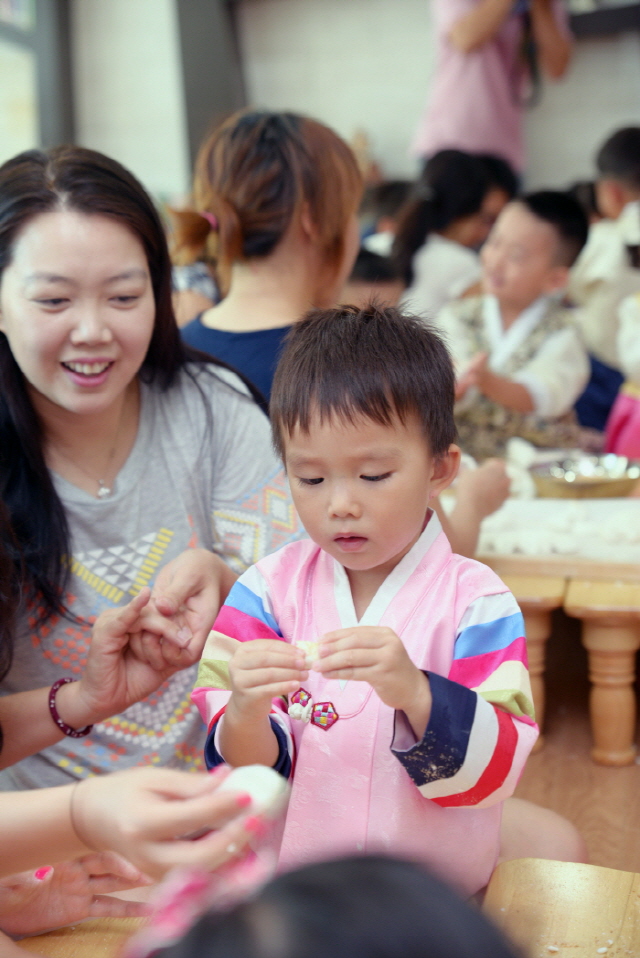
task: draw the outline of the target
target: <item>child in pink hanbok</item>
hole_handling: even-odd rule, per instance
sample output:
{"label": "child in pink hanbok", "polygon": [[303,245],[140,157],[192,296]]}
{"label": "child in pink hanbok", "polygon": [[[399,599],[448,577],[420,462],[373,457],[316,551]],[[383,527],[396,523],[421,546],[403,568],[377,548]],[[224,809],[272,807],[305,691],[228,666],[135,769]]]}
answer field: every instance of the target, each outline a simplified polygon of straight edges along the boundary
{"label": "child in pink hanbok", "polygon": [[266,763],[290,778],[292,787],[280,852],[280,868],[348,853],[385,852],[420,859],[469,895],[485,886],[498,857],[555,857],[553,843],[534,846],[553,814],[521,802],[501,838],[502,801],[512,794],[537,734],[526,662],[526,649],[521,611],[502,581],[485,565],[453,554],[429,502],[453,480],[460,460],[453,417],[454,373],[446,347],[431,329],[392,308],[316,310],[294,327],[274,381],[271,410],[275,446],[285,462],[294,502],[310,539],[290,544],[251,567],[235,584],[206,644],[193,697],[208,725],[207,765]]}

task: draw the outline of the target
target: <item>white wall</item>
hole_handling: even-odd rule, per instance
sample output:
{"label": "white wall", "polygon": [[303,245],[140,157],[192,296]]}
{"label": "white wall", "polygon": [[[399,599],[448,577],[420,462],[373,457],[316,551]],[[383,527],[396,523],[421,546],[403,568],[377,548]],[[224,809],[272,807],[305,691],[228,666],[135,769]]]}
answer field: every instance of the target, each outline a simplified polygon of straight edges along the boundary
{"label": "white wall", "polygon": [[429,6],[427,0],[243,0],[238,6],[241,55],[249,99],[254,105],[306,113],[331,125],[348,140],[358,127],[368,131],[374,154],[382,160],[387,174],[414,175],[416,163],[407,156],[408,141],[423,105],[428,82],[433,66]]}
{"label": "white wall", "polygon": [[176,7],[176,0],[72,0],[72,40],[77,142],[112,156],[129,168],[154,195],[168,200],[188,191],[190,177]]}
{"label": "white wall", "polygon": [[[406,154],[425,101],[433,65],[433,45],[428,0],[241,0],[239,7],[240,38],[248,93],[252,103],[274,109],[289,108],[319,117],[348,138],[361,126],[369,133],[374,152],[388,175],[410,175],[416,167]],[[621,124],[640,123],[640,34],[623,34],[615,37],[577,42],[571,73],[559,84],[546,84],[542,101],[526,119],[529,150],[528,185],[563,185],[576,178],[591,175],[593,151],[606,135]]]}
{"label": "white wall", "polygon": [[625,33],[609,37],[577,41],[575,45],[574,56],[569,74],[560,84],[547,83],[539,106],[528,115],[526,127],[529,162],[529,184],[534,187],[542,185],[566,185],[570,180],[593,177],[593,156],[602,141],[620,126],[640,124],[640,33]]}

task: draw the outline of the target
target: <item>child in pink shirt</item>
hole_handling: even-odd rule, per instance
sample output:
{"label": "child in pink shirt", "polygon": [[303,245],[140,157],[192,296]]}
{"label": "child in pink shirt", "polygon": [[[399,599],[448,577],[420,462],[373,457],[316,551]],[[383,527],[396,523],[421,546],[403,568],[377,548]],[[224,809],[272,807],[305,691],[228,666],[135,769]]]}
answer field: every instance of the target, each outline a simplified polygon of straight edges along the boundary
{"label": "child in pink shirt", "polygon": [[[310,539],[291,544],[252,566],[235,584],[206,644],[193,697],[208,724],[207,764],[268,764],[293,780],[280,854],[281,868],[340,854],[379,851],[421,859],[470,895],[486,884],[501,850],[502,801],[512,794],[536,735],[522,618],[515,600],[500,579],[483,564],[453,554],[429,502],[453,480],[460,460],[453,418],[454,373],[443,341],[422,322],[391,308],[316,310],[294,328],[275,377],[271,411],[275,444],[285,463],[294,501]],[[506,855],[536,854],[535,841],[510,850],[502,837],[502,850]],[[529,826],[537,818],[527,805]]]}

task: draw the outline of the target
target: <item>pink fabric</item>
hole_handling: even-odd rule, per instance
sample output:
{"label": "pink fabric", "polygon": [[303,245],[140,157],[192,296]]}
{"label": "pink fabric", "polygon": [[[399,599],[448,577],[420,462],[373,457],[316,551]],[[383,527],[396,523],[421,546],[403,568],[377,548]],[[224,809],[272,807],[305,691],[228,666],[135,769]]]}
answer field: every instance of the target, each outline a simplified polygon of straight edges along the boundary
{"label": "pink fabric", "polygon": [[[436,66],[428,103],[421,120],[412,148],[414,155],[426,157],[444,148],[454,148],[476,153],[486,152],[502,156],[521,172],[524,166],[522,119],[523,108],[521,100],[525,78],[520,52],[522,29],[520,17],[508,18],[491,40],[468,54],[456,49],[448,39],[448,33],[455,22],[473,9],[478,0],[431,0],[432,14],[436,35]],[[560,0],[555,0],[556,16],[563,29],[568,33],[567,16]]]}
{"label": "pink fabric", "polygon": [[[291,794],[280,854],[280,867],[287,868],[341,854],[380,851],[423,860],[464,893],[473,894],[487,882],[498,854],[502,800],[512,793],[537,733],[535,726],[504,716],[481,699],[473,725],[479,729],[463,766],[454,778],[424,787],[433,790],[433,801],[427,799],[389,748],[394,738],[394,710],[383,704],[367,683],[328,680],[313,670],[304,685],[315,703],[332,702],[340,718],[329,731],[291,719],[276,699],[272,710],[293,735],[295,759]],[[503,584],[486,566],[454,555],[434,515],[421,538],[383,584],[360,624],[387,626],[400,635],[415,665],[445,677],[451,670],[458,627],[470,605],[488,596],[509,596],[509,615],[515,604]],[[253,596],[263,596],[286,642],[316,640],[325,633],[357,623],[345,570],[307,539],[263,559],[240,579]],[[229,691],[206,689],[204,699],[197,689],[198,704],[210,727],[229,698]],[[516,655],[517,643],[512,643],[502,656],[488,656],[490,668],[496,659],[508,664]],[[510,748],[501,748],[498,740],[510,736]],[[459,801],[450,797],[460,790]]]}
{"label": "pink fabric", "polygon": [[618,394],[606,425],[605,442],[605,451],[635,459],[640,459],[640,399],[623,393]]}

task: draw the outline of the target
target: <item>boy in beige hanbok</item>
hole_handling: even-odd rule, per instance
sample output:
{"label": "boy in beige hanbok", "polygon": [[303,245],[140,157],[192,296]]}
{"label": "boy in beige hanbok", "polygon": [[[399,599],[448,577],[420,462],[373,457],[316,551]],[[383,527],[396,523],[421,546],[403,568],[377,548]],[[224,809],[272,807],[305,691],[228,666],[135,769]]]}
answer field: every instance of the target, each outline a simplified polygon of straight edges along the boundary
{"label": "boy in beige hanbok", "polygon": [[572,407],[588,380],[590,363],[574,320],[574,312],[561,301],[570,268],[586,241],[588,225],[580,205],[564,192],[544,191],[524,196],[506,206],[482,250],[483,295],[450,304],[439,313],[436,323],[446,338],[458,373],[456,419],[462,448],[478,460],[504,453],[508,440],[518,435],[541,447],[565,447],[579,445],[580,432]]}

